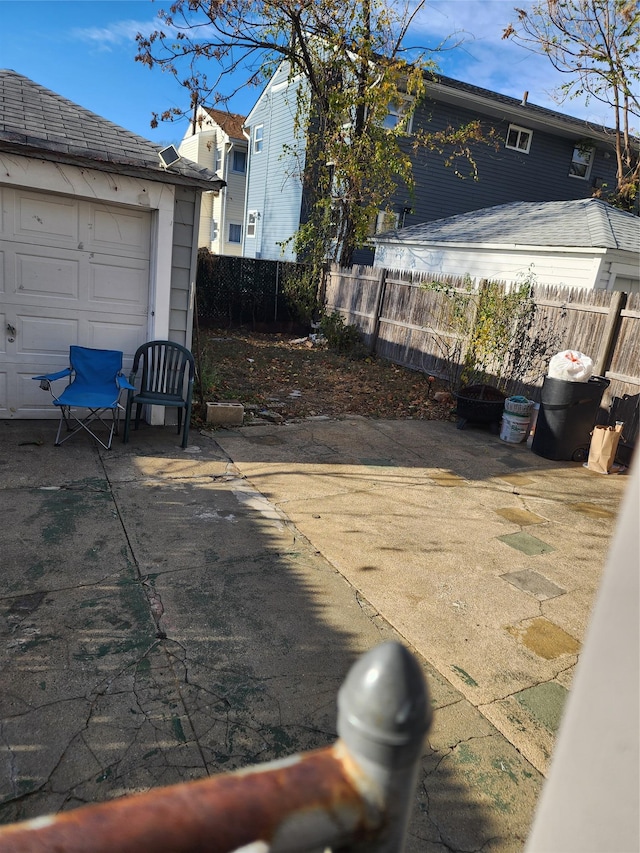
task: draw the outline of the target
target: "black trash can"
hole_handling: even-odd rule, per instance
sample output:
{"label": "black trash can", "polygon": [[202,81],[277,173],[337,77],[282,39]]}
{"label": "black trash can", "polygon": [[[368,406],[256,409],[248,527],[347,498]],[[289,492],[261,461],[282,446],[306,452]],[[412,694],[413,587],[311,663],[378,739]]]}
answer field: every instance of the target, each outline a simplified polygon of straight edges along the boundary
{"label": "black trash can", "polygon": [[532,444],[532,449],[536,454],[551,460],[583,461],[588,458],[591,434],[604,392],[610,383],[605,377],[594,376],[587,382],[574,382],[546,377],[541,390],[541,403]]}

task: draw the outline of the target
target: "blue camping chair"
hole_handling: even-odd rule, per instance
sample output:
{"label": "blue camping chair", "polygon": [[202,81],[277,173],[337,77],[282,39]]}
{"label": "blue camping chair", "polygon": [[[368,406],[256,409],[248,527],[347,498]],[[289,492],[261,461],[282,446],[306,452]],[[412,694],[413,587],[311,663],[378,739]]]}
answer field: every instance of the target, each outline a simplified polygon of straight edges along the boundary
{"label": "blue camping chair", "polygon": [[[123,442],[128,443],[133,404],[136,406],[134,429],[138,429],[143,405],[157,406],[177,408],[177,433],[183,432],[181,448],[187,448],[190,421],[195,370],[195,362],[192,354],[185,346],[166,340],[154,340],[141,345],[135,354],[129,380],[132,385],[139,385],[139,391],[134,388],[128,391],[127,398]],[[142,374],[138,382],[139,367],[142,360]],[[181,427],[184,413],[184,428]]]}
{"label": "blue camping chair", "polygon": [[[118,403],[121,391],[133,388],[122,373],[123,353],[119,351],[94,349],[72,345],[70,349],[70,367],[56,373],[32,377],[40,382],[40,387],[52,394],[54,404],[60,408],[61,417],[55,442],[57,447],[81,430],[86,430],[104,449],[110,449],[114,433],[118,434],[119,413],[124,408]],[[61,394],[56,396],[51,387],[51,382],[69,376],[69,382]],[[100,423],[109,431],[107,444],[93,431]],[[69,433],[61,440],[60,435],[64,423]],[[103,419],[110,410],[111,414],[110,424]],[[74,410],[88,411],[84,416]]]}

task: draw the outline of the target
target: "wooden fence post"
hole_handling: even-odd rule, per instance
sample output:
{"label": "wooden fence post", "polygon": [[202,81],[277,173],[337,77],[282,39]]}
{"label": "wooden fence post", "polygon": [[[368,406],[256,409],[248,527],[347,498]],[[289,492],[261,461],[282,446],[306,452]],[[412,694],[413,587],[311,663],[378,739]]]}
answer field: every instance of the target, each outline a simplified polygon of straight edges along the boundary
{"label": "wooden fence post", "polygon": [[385,268],[380,270],[380,278],[376,300],[374,309],[373,328],[369,350],[371,354],[375,354],[380,326],[380,317],[385,295],[388,270]]}
{"label": "wooden fence post", "polygon": [[594,373],[603,377],[610,363],[613,350],[615,344],[617,327],[620,319],[621,313],[626,304],[627,295],[619,290],[613,293],[609,308],[605,327],[594,366]]}

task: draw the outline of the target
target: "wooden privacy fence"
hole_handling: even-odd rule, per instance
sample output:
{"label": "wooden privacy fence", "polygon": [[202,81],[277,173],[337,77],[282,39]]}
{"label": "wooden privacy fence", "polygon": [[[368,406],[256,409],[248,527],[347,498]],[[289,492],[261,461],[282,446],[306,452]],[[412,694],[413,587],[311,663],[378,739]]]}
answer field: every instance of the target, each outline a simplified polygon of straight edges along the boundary
{"label": "wooden privacy fence", "polygon": [[[442,290],[424,289],[424,283],[436,281],[447,289],[468,288],[468,279],[438,276],[410,271],[397,271],[361,266],[345,269],[334,265],[328,271],[325,289],[327,311],[338,311],[346,323],[358,325],[368,348],[378,356],[410,368],[446,378],[451,375],[451,365],[447,364],[442,342],[455,339],[457,333],[451,317],[451,301]],[[615,419],[624,420],[628,431],[636,435],[638,428],[638,401],[640,397],[640,294],[533,284],[535,310],[530,334],[548,343],[548,351],[525,380],[507,383],[507,393],[524,393],[532,399],[539,400],[541,387],[550,356],[565,349],[578,350],[594,360],[594,372],[611,380],[603,401]]]}

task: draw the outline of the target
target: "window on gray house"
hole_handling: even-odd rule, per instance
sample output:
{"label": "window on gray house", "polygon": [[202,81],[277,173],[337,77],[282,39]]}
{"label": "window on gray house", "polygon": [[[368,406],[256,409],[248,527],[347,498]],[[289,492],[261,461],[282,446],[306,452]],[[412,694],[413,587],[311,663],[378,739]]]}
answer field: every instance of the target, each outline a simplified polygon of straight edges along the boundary
{"label": "window on gray house", "polygon": [[233,158],[232,171],[238,173],[246,174],[246,166],[247,156],[246,151],[234,150],[233,154]]}
{"label": "window on gray house", "polygon": [[[411,104],[410,99],[406,97],[398,97],[398,99],[389,103],[387,114],[381,125],[386,129],[395,129],[404,118],[407,111]],[[408,121],[404,130],[407,134],[411,133],[411,129],[413,117],[412,115]]]}
{"label": "window on gray house", "polygon": [[263,125],[258,125],[254,128],[253,137],[253,153],[257,154],[261,152],[263,148],[263,132],[264,128]]}
{"label": "window on gray house", "polygon": [[505,143],[505,148],[519,151],[522,153],[529,153],[532,137],[532,131],[522,127],[511,124],[509,127]]}
{"label": "window on gray house", "polygon": [[247,222],[247,237],[255,237],[256,230],[257,212],[249,212]]}
{"label": "window on gray house", "polygon": [[592,147],[587,147],[578,145],[574,147],[569,172],[569,176],[585,180],[589,178],[594,157],[595,149]]}
{"label": "window on gray house", "polygon": [[229,242],[237,244],[241,243],[242,239],[242,226],[239,224],[229,223]]}

